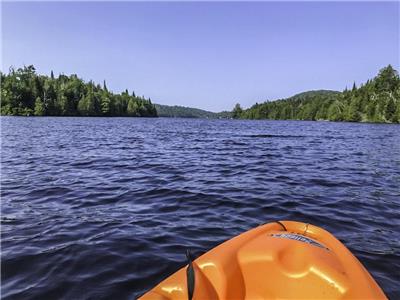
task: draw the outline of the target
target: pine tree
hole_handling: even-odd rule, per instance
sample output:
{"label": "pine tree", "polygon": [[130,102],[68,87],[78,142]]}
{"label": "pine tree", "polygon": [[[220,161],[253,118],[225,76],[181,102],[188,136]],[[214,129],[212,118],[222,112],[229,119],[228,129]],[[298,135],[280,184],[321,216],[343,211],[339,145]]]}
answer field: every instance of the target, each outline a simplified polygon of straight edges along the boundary
{"label": "pine tree", "polygon": [[243,111],[243,110],[240,105],[241,104],[237,103],[234,108],[232,112],[232,117],[235,118],[240,118]]}
{"label": "pine tree", "polygon": [[107,94],[105,93],[104,92],[101,98],[101,111],[103,115],[108,115],[110,114],[111,106],[111,101]]}
{"label": "pine tree", "polygon": [[385,112],[385,117],[386,121],[393,122],[394,122],[396,118],[395,113],[396,115],[396,105],[393,97],[390,97],[390,98],[387,104]]}
{"label": "pine tree", "polygon": [[104,79],[103,84],[103,90],[106,92],[108,92],[107,85],[106,87],[106,82]]}

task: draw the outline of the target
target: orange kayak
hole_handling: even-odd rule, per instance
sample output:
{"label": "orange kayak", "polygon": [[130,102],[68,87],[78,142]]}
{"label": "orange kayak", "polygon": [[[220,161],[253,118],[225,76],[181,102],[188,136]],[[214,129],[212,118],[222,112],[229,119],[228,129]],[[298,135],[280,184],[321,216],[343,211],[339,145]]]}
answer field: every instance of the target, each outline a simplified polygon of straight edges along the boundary
{"label": "orange kayak", "polygon": [[387,299],[384,293],[372,277],[359,261],[341,242],[328,232],[316,226],[292,221],[282,221],[265,224],[237,236],[221,244],[193,261],[189,260],[188,266],[181,269],[160,283],[140,298],[144,300],[189,299],[197,300],[202,299]]}

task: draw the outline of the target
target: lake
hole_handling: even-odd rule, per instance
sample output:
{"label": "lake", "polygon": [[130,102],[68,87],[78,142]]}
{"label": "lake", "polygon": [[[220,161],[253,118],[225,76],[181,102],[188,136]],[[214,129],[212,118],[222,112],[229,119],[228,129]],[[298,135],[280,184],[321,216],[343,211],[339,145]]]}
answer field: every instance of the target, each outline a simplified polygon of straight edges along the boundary
{"label": "lake", "polygon": [[260,224],[276,220],[297,220],[323,227],[335,235],[359,258],[391,299],[400,298],[399,284],[400,256],[400,125],[320,122],[213,120],[185,119],[1,117],[1,163],[2,298],[7,299],[134,299],[186,264],[185,251],[191,249],[195,257],[228,239]]}

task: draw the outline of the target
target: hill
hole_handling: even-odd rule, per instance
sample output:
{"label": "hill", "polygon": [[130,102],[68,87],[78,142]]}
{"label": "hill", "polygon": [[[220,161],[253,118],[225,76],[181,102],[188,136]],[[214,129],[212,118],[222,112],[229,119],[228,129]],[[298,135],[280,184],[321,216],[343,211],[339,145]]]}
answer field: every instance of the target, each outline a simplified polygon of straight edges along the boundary
{"label": "hill", "polygon": [[251,119],[294,120],[320,120],[341,121],[364,122],[377,122],[400,123],[400,79],[397,71],[389,65],[381,70],[376,77],[357,87],[355,82],[351,90],[346,89],[342,92],[323,90],[311,91],[298,94],[288,98],[265,102],[260,104],[257,103],[248,109],[242,110],[239,104],[236,105],[232,113],[234,118]]}
{"label": "hill", "polygon": [[167,105],[155,104],[156,109],[159,117],[163,117],[184,118],[206,118],[210,119],[225,118],[230,118],[232,112],[223,112],[217,113],[195,108],[180,106],[171,106]]}
{"label": "hill", "polygon": [[340,94],[340,92],[339,91],[329,90],[310,90],[312,91],[308,91],[296,94],[294,94],[296,95],[289,97],[294,99],[303,98],[317,96],[329,96],[335,94]]}

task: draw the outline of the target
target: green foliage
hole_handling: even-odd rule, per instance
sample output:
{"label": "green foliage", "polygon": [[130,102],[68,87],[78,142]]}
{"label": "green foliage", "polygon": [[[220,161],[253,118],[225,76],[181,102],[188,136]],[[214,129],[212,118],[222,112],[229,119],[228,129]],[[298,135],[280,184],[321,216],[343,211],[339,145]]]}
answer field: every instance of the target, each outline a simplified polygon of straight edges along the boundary
{"label": "green foliage", "polygon": [[240,106],[237,104],[232,112],[233,116],[245,119],[306,120],[318,120],[364,122],[385,122],[400,123],[400,79],[398,73],[393,67],[389,65],[381,70],[375,78],[358,87],[354,82],[351,90],[346,89],[342,92],[329,91],[321,90],[302,93],[289,98],[273,101],[265,102],[261,104],[257,103],[250,108],[240,112]]}
{"label": "green foliage", "polygon": [[37,116],[43,116],[45,113],[45,109],[44,104],[40,97],[37,97],[35,102],[34,115]]}
{"label": "green foliage", "polygon": [[137,102],[132,100],[133,99],[129,99],[127,109],[127,114],[130,116],[135,116],[140,112],[140,108]]}
{"label": "green foliage", "polygon": [[26,66],[18,69],[10,68],[8,75],[1,73],[1,115],[16,115],[25,116],[29,115],[42,116],[120,116],[153,117],[157,117],[157,110],[150,100],[143,97],[130,96],[127,92],[120,94],[114,94],[107,89],[105,80],[102,87],[91,82],[86,83],[75,75],[68,76],[61,74],[56,78],[52,71],[50,76],[37,75],[34,66]]}

